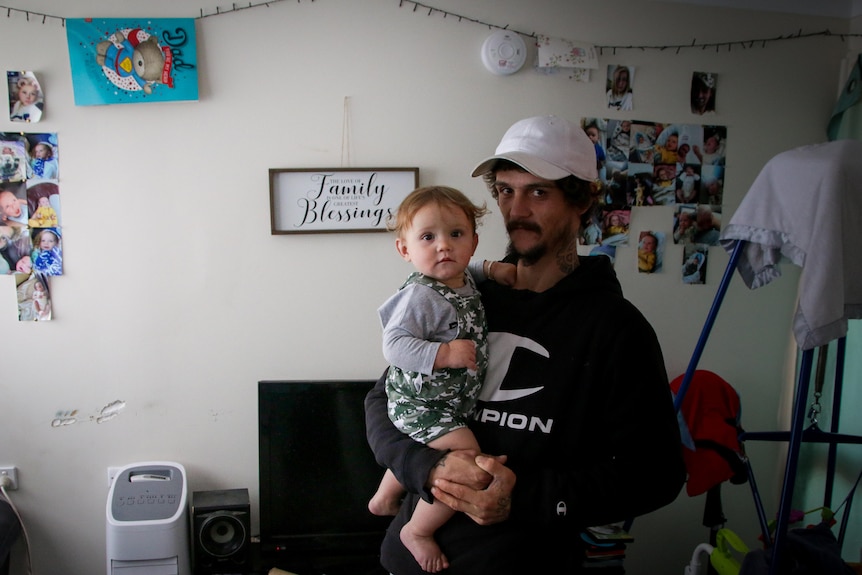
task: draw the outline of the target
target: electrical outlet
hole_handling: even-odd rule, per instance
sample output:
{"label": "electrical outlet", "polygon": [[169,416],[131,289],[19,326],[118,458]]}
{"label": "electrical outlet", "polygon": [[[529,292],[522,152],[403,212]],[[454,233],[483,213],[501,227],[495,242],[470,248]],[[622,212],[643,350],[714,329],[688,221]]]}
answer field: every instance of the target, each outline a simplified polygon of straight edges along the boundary
{"label": "electrical outlet", "polygon": [[111,487],[118,472],[120,471],[121,467],[117,466],[108,466],[107,469],[107,473],[108,487]]}
{"label": "electrical outlet", "polygon": [[11,485],[7,485],[6,488],[8,490],[18,490],[18,478],[17,467],[13,466],[0,466],[0,478],[8,477],[11,481]]}

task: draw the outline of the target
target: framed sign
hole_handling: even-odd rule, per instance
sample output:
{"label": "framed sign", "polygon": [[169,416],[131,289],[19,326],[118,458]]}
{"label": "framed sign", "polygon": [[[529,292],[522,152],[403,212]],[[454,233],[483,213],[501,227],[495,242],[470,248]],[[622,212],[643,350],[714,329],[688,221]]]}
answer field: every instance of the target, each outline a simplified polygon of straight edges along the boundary
{"label": "framed sign", "polygon": [[323,168],[307,169],[269,169],[270,188],[271,234],[377,231],[386,231],[387,218],[396,211],[403,198],[418,186],[418,168]]}

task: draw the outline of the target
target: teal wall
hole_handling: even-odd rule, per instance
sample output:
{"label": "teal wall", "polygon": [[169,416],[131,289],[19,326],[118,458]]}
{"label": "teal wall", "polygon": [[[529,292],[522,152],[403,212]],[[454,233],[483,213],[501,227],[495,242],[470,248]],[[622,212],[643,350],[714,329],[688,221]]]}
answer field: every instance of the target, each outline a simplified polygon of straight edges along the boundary
{"label": "teal wall", "polygon": [[[840,523],[832,529],[837,537],[840,531],[839,526],[850,504],[850,510],[841,555],[846,561],[859,562],[862,558],[862,494],[862,487],[856,489],[848,501],[844,502],[862,472],[862,445],[844,444],[838,446],[831,501],[825,501],[826,489],[828,446],[810,443],[802,446],[793,508],[808,512],[824,505],[836,513],[835,519]],[[862,402],[862,326],[857,321],[851,321],[847,335],[842,390],[838,420],[838,432],[862,436],[862,418],[859,413]],[[820,400],[821,409],[817,425],[823,431],[831,430],[837,349],[837,342],[833,341],[827,346],[826,353],[827,358],[824,383]],[[819,349],[814,356],[814,366],[807,405],[809,409],[814,400],[815,378]],[[805,525],[819,522],[819,513],[812,513],[805,517]],[[811,424],[806,410],[806,426]]]}

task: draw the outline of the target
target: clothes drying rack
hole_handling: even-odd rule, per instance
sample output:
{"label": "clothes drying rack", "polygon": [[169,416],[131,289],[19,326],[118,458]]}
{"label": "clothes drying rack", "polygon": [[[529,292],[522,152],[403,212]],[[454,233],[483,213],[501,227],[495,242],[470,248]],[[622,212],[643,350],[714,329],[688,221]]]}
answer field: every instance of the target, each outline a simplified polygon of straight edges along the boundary
{"label": "clothes drying rack", "polygon": [[[831,507],[838,444],[862,444],[862,437],[838,433],[846,341],[846,320],[862,318],[862,264],[853,263],[862,240],[854,236],[862,232],[862,227],[851,228],[862,220],[862,151],[862,142],[847,140],[802,147],[780,154],[768,162],[722,234],[721,243],[731,255],[674,402],[674,407],[678,410],[693,377],[733,275],[737,270],[751,289],[759,287],[780,276],[777,265],[782,254],[803,269],[794,333],[802,353],[798,369],[789,431],[741,433],[740,440],[787,441],[787,454],[774,537],[770,537],[768,522],[749,462],[749,478],[764,544],[771,547],[770,575],[777,575],[786,546],[786,537],[802,442],[828,443],[825,507]],[[822,431],[815,425],[804,427],[815,349],[819,347],[818,377],[822,376],[825,363],[827,343],[837,341],[837,352],[830,431]],[[827,267],[839,262],[842,268],[825,270],[834,274],[833,283],[824,282],[818,271],[809,270],[816,264],[818,247],[836,250],[827,259]],[[830,237],[813,237],[814,224],[803,219],[824,213],[825,207],[831,208],[834,228],[825,233]],[[851,501],[847,500],[838,539],[842,544]],[[835,322],[835,308],[823,309],[826,303],[841,306]],[[813,206],[814,212],[799,213]],[[832,298],[827,303],[819,298]]]}

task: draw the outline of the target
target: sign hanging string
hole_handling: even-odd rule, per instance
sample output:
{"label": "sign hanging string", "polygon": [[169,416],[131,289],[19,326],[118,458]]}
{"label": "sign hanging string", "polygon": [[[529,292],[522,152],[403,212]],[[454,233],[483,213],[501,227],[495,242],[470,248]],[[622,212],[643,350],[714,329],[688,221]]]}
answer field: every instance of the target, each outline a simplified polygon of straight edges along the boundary
{"label": "sign hanging string", "polygon": [[341,160],[341,167],[345,167],[350,165],[350,121],[349,96],[344,96],[343,115],[342,137]]}

